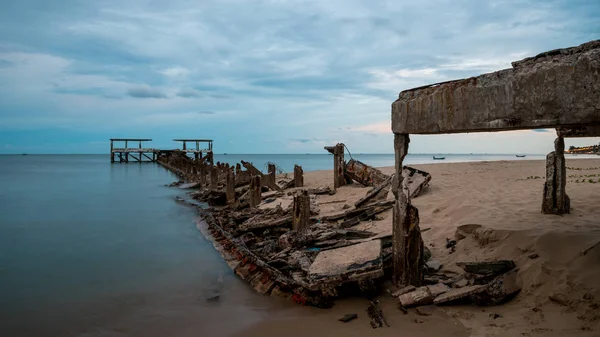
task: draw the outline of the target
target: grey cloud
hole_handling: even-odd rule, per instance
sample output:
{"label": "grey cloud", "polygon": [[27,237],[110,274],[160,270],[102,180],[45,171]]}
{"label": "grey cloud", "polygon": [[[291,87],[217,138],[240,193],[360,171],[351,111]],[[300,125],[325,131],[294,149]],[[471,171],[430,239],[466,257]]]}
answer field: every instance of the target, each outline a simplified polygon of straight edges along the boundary
{"label": "grey cloud", "polygon": [[195,89],[191,88],[182,88],[177,94],[178,97],[187,98],[194,98],[203,96],[201,92]]}
{"label": "grey cloud", "polygon": [[132,97],[139,98],[146,98],[165,99],[167,98],[166,94],[164,94],[161,90],[147,86],[139,86],[128,89],[127,94]]}
{"label": "grey cloud", "polygon": [[198,114],[207,115],[212,115],[216,113],[213,111],[199,111]]}
{"label": "grey cloud", "polygon": [[9,61],[0,59],[0,68],[9,67],[13,65],[13,63]]}

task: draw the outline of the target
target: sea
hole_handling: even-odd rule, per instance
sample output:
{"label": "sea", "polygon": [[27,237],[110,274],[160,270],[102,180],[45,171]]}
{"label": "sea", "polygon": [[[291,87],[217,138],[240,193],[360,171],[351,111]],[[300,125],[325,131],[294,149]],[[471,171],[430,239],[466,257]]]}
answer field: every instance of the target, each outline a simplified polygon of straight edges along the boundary
{"label": "sea", "polygon": [[[166,186],[178,178],[155,163],[110,164],[109,155],[0,155],[0,336],[226,336],[232,335],[279,312],[289,310],[290,303],[256,294],[230,271],[208,239],[202,235],[197,209],[175,201],[176,196],[185,196],[185,190]],[[305,171],[332,169],[334,159],[328,154],[251,155],[217,154],[214,160],[234,164],[243,159],[262,169],[270,162],[276,163],[282,172],[292,172],[294,164],[302,165]],[[517,158],[513,155],[472,155],[438,154],[445,160],[433,160],[433,155],[408,155],[405,164],[462,162],[492,160],[519,160],[544,159],[545,155],[529,155],[525,158]],[[374,166],[394,166],[394,156],[390,154],[345,154]]]}

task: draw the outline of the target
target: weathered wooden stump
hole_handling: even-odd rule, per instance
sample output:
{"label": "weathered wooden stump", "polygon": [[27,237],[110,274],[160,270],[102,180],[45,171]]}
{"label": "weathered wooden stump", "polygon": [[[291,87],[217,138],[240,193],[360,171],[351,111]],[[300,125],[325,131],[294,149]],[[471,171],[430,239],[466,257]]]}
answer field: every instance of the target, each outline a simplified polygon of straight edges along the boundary
{"label": "weathered wooden stump", "polygon": [[306,190],[303,190],[294,196],[293,202],[292,215],[293,213],[292,222],[292,230],[300,231],[308,227],[310,223],[310,196]]}
{"label": "weathered wooden stump", "polygon": [[419,217],[417,208],[411,205],[408,195],[408,189],[404,181],[402,172],[403,168],[403,160],[408,152],[409,138],[408,134],[395,134],[394,141],[396,164],[395,162],[396,173],[392,182],[392,190],[396,198],[393,210],[393,269],[394,281],[399,285],[405,286],[410,285],[418,286],[422,283],[424,266],[423,243],[419,226]]}
{"label": "weathered wooden stump", "polygon": [[216,190],[218,186],[218,169],[217,167],[213,165],[210,170],[210,189],[212,190]]}
{"label": "weathered wooden stump", "polygon": [[303,170],[301,166],[297,165],[295,165],[294,168],[294,187],[303,187]]}
{"label": "weathered wooden stump", "polygon": [[257,207],[260,203],[262,198],[261,193],[262,188],[261,183],[261,176],[256,175],[251,177],[250,182],[249,199],[249,203],[251,208]]}
{"label": "weathered wooden stump", "polygon": [[233,204],[235,201],[235,178],[233,170],[229,170],[227,174],[226,191],[226,196],[227,204]]}
{"label": "weathered wooden stump", "polygon": [[341,186],[345,186],[346,184],[345,172],[344,149],[344,143],[339,143],[334,146],[325,147],[325,151],[326,150],[334,155],[334,190]]}
{"label": "weathered wooden stump", "polygon": [[268,177],[270,181],[274,184],[276,184],[276,165],[271,163],[269,163],[268,166]]}
{"label": "weathered wooden stump", "polygon": [[566,193],[566,167],[564,155],[564,138],[560,136],[555,139],[555,150],[547,155],[546,164],[546,181],[544,184],[544,190],[542,206],[542,212],[546,214],[566,214],[570,212],[570,200]]}

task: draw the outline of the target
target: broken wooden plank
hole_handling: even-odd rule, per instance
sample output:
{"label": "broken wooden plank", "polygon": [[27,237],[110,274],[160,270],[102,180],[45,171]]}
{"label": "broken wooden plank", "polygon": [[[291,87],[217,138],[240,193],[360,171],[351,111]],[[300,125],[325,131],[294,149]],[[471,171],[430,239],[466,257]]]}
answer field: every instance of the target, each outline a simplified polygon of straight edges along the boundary
{"label": "broken wooden plank", "polygon": [[292,223],[292,215],[275,219],[271,219],[263,221],[255,222],[245,222],[241,224],[238,228],[239,231],[244,232],[254,230],[270,228],[275,227],[285,226]]}
{"label": "broken wooden plank", "polygon": [[294,183],[294,187],[303,187],[304,183],[303,175],[303,171],[302,167],[298,165],[294,165],[294,177],[293,181]]}
{"label": "broken wooden plank", "polygon": [[484,290],[485,286],[477,285],[472,286],[468,286],[460,288],[455,288],[448,291],[442,294],[435,298],[433,303],[438,305],[442,304],[446,304],[464,299],[476,293]]}
{"label": "broken wooden plank", "polygon": [[390,176],[383,182],[367,193],[367,195],[355,202],[355,207],[358,208],[377,195],[387,186],[391,184],[391,181],[392,177]]}
{"label": "broken wooden plank", "polygon": [[469,273],[481,275],[497,275],[511,270],[515,268],[515,263],[511,260],[495,260],[497,261],[483,262],[461,262],[455,263]]}

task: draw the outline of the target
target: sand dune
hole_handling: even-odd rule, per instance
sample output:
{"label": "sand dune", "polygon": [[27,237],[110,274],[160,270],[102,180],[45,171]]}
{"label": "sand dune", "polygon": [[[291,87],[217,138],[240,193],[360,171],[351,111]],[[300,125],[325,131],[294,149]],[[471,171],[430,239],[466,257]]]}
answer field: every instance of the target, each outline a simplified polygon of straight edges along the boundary
{"label": "sand dune", "polygon": [[[541,207],[545,168],[544,161],[512,161],[415,165],[416,168],[430,172],[433,177],[430,186],[412,202],[420,211],[421,228],[432,228],[422,235],[434,257],[442,262],[444,271],[460,271],[455,262],[500,259],[514,259],[524,286],[522,293],[506,305],[484,308],[473,306],[450,306],[440,308],[434,316],[421,317],[412,312],[404,316],[396,307],[396,301],[382,295],[384,310],[392,324],[391,328],[372,331],[365,318],[343,325],[334,319],[340,314],[352,312],[363,314],[367,304],[366,299],[348,299],[339,301],[333,310],[322,310],[311,308],[293,308],[284,320],[277,319],[262,323],[241,335],[254,336],[302,336],[311,335],[344,336],[375,335],[388,336],[600,336],[600,159],[567,159],[568,177],[567,192],[571,199],[572,213],[562,216],[541,214]],[[346,203],[351,205],[366,193],[368,188],[356,185],[340,188],[335,196],[318,196],[321,212],[333,212],[340,209]],[[332,171],[306,172],[305,181],[310,188],[331,185]],[[465,238],[459,241],[455,252],[451,254],[445,247],[446,238],[454,239],[457,227],[471,224]],[[371,231],[391,232],[391,211],[384,214],[383,220],[359,226],[367,226]],[[490,313],[497,313],[502,316],[496,319],[490,318]],[[394,168],[382,168],[385,173],[392,173]],[[421,324],[415,323],[415,319],[425,321]]]}

